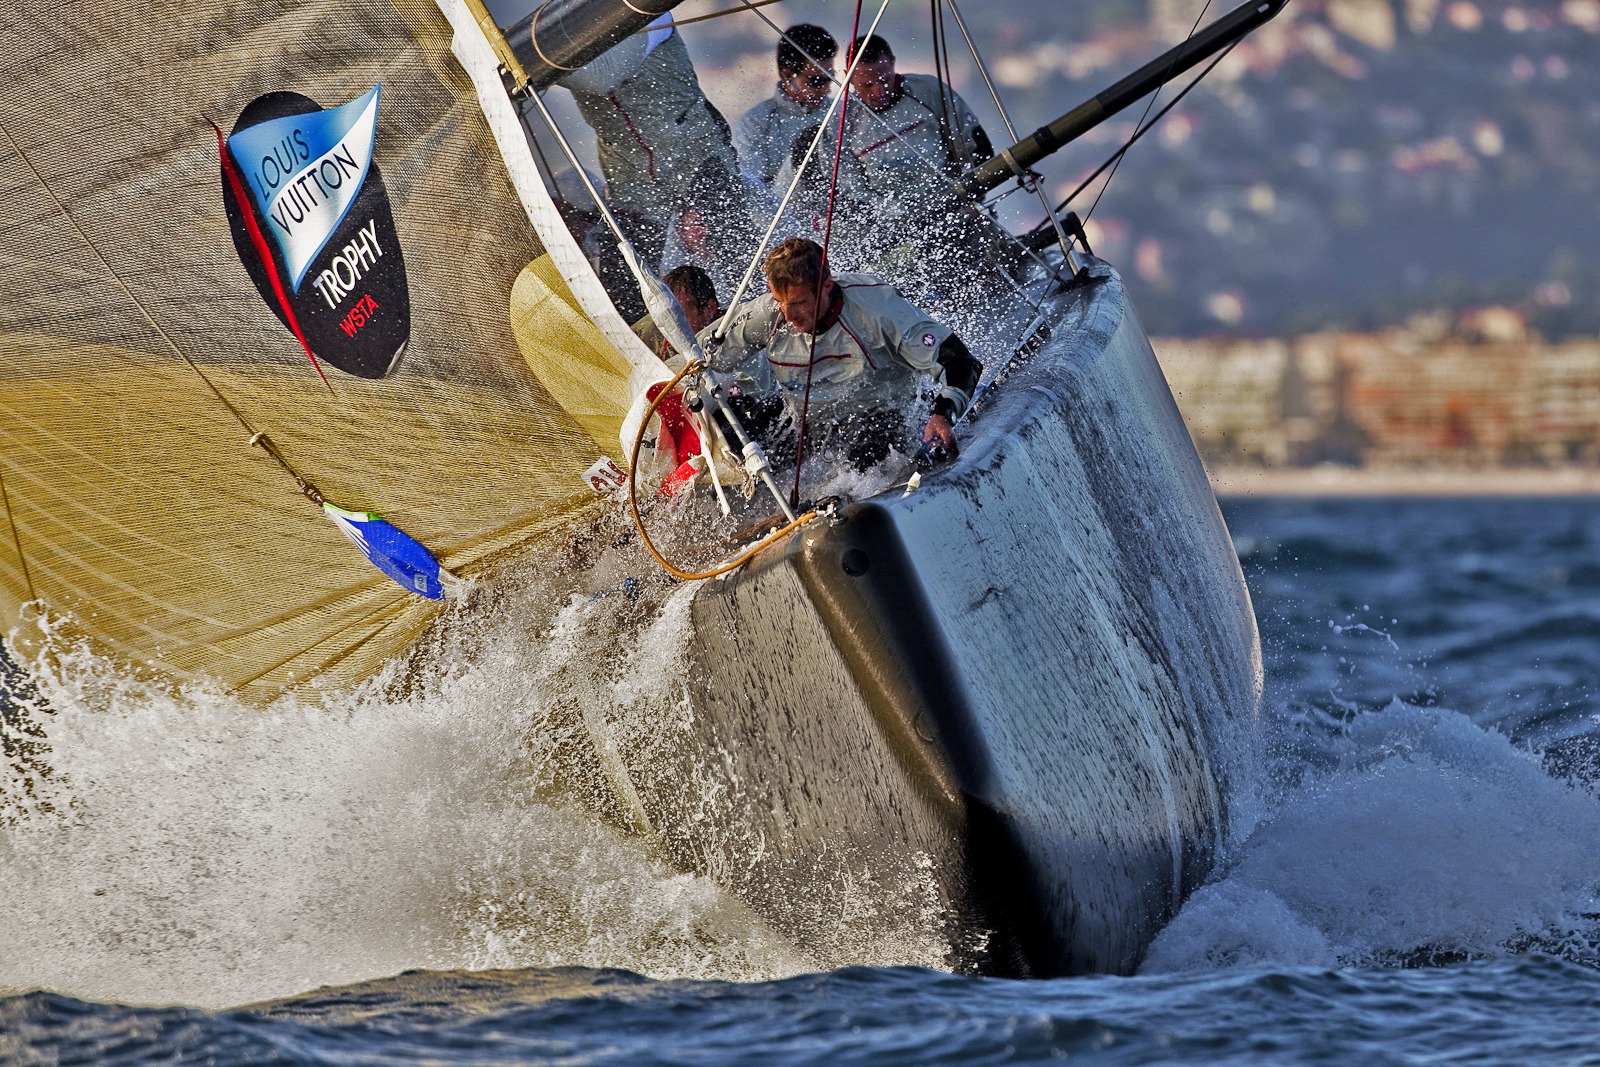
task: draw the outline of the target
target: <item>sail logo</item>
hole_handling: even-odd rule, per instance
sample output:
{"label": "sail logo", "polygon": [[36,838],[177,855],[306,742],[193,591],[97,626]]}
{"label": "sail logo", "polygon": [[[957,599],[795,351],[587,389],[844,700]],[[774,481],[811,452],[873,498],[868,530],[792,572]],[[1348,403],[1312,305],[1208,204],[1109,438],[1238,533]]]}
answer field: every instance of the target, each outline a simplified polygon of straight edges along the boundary
{"label": "sail logo", "polygon": [[375,222],[370,222],[361,228],[356,239],[345,246],[343,250],[333,256],[330,266],[318,275],[314,284],[330,307],[336,307],[364,276],[366,270],[382,253],[382,248],[378,241]]}
{"label": "sail logo", "polygon": [[247,105],[225,140],[218,130],[224,200],[237,252],[263,300],[295,337],[320,373],[322,360],[357,377],[382,378],[396,369],[409,339],[410,305],[404,259],[388,195],[376,161],[380,84],[344,104],[326,109],[307,97],[291,92],[268,93]]}
{"label": "sail logo", "polygon": [[258,124],[231,136],[227,142],[235,158],[245,163],[253,196],[267,218],[271,235],[284,254],[292,289],[297,292],[313,257],[327,244],[352,204],[372,162],[381,85],[373,87],[367,94],[340,107],[310,115],[292,115]]}

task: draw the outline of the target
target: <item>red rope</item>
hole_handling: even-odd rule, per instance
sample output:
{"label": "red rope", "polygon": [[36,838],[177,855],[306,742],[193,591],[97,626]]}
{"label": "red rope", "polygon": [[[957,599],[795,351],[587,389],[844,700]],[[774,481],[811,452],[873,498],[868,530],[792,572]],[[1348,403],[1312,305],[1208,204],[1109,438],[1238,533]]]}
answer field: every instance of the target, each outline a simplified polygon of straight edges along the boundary
{"label": "red rope", "polygon": [[[849,95],[849,81],[842,86],[839,113],[839,122],[825,220],[822,262],[818,278],[814,304],[814,315],[808,359],[806,384],[804,392],[797,445],[795,477],[790,500],[790,508],[798,508],[801,470],[804,454],[810,393],[812,385],[818,329],[825,310],[822,306],[822,283],[829,273],[828,258],[838,173],[843,144]],[[846,54],[845,70],[850,70],[854,61],[855,43],[858,35],[862,0],[857,0],[850,39],[851,43]]]}

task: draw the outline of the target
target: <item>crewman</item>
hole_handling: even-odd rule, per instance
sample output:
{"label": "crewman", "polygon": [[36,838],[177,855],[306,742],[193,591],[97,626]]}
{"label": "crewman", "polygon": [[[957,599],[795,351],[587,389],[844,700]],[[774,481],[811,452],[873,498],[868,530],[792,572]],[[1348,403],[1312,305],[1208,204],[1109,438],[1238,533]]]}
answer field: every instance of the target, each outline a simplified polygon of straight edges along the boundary
{"label": "crewman", "polygon": [[[754,256],[760,238],[777,210],[778,200],[760,180],[747,172],[739,177],[739,195],[731,196],[719,172],[695,183],[695,193],[672,218],[661,263],[664,268],[671,264],[692,264],[704,269],[722,292],[735,290]],[[780,237],[804,230],[791,210],[779,222],[776,232]],[[717,161],[708,161],[707,168],[721,168]]]}
{"label": "crewman", "polygon": [[600,166],[606,181],[606,196],[635,246],[654,264],[661,258],[670,219],[688,204],[715,215],[725,210],[733,217],[744,212],[740,184],[734,180],[740,169],[728,123],[702,92],[687,50],[668,15],[661,16],[646,32],[633,35],[558,83],[570,90],[582,116],[595,131]]}
{"label": "crewman", "polygon": [[859,39],[854,46],[861,54],[850,80],[851,98],[845,124],[845,151],[860,165],[859,178],[880,202],[880,211],[935,203],[949,195],[949,179],[994,155],[992,144],[970,108],[957,93],[934,76],[896,73],[894,53],[886,40],[876,35]]}
{"label": "crewman", "polygon": [[[713,281],[704,269],[692,264],[682,264],[662,276],[662,281],[678,300],[684,311],[691,329],[697,333],[720,317],[722,310]],[[672,365],[677,354],[656,327],[650,317],[646,315],[633,324],[633,330],[663,362]]]}
{"label": "crewman", "polygon": [[669,271],[662,280],[678,299],[683,308],[691,329],[697,333],[721,317],[723,310],[711,278],[704,270],[694,265],[686,264]]}
{"label": "crewman", "polygon": [[952,423],[967,409],[983,367],[952,331],[930,318],[881,278],[866,274],[830,275],[821,246],[805,237],[790,237],[778,245],[763,261],[770,292],[744,304],[735,313],[720,347],[712,344],[713,325],[700,334],[715,370],[736,372],[765,348],[764,362],[793,410],[804,413],[807,449],[845,460],[862,472],[883,461],[892,449],[910,453],[915,446],[906,426],[905,413],[913,409],[918,374],[930,378],[938,390],[920,437],[923,447],[953,458],[957,449]]}
{"label": "crewman", "polygon": [[[681,389],[662,400],[655,411],[659,420],[651,468],[662,476],[661,492],[668,496],[685,488],[703,471],[701,431],[685,409]],[[711,277],[697,265],[683,264],[666,273],[661,279],[682,306],[690,328],[698,333],[719,320],[723,310]],[[746,432],[766,440],[791,422],[782,396],[762,393],[749,376],[738,376],[730,382],[728,401]],[[632,329],[671,370],[681,370],[684,361],[647,316],[634,323]],[[626,421],[635,431],[646,407],[660,394],[666,383],[656,383],[636,400]],[[728,440],[733,436],[725,425],[720,430]],[[763,380],[770,386],[772,377],[763,374]],[[632,436],[624,431],[625,446]]]}
{"label": "crewman", "polygon": [[809,23],[792,26],[777,47],[778,88],[771,98],[754,105],[738,122],[733,140],[743,167],[770,187],[789,156],[797,134],[809,127],[814,129],[828,100],[831,71],[838,44],[826,29]]}
{"label": "crewman", "polygon": [[[685,409],[680,389],[663,399],[656,409],[655,451],[646,469],[661,477],[661,494],[672,495],[691,485],[703,468],[699,460],[703,450],[700,431]],[[667,273],[662,280],[681,305],[691,328],[697,332],[715,321],[722,310],[710,277],[699,267],[685,264]],[[647,315],[633,324],[633,330],[668,368],[681,369],[683,361]],[[636,429],[649,403],[655,400],[667,383],[661,382],[651,386],[635,402],[627,421]],[[622,435],[626,448],[630,434],[625,431]]]}
{"label": "crewman", "polygon": [[[775,188],[786,193],[794,183],[794,192],[787,210],[795,226],[793,234],[821,239],[824,235],[830,211],[834,219],[832,251],[836,262],[842,244],[847,247],[859,244],[864,230],[869,229],[873,215],[868,196],[859,181],[851,181],[848,171],[835,188],[830,165],[831,148],[820,161],[823,149],[812,155],[811,163],[802,173],[800,169],[819,127],[814,124],[801,130],[794,138],[788,159],[778,173]],[[797,172],[803,175],[796,185],[794,180]],[[825,142],[831,145],[834,139],[830,136]]]}

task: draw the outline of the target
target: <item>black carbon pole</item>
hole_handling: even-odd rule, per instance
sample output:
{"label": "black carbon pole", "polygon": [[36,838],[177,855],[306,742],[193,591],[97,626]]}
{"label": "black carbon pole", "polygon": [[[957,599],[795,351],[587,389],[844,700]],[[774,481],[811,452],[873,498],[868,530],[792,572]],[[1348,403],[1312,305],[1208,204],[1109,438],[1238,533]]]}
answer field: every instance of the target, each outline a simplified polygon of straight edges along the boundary
{"label": "black carbon pole", "polygon": [[1142,97],[1238,40],[1276,16],[1289,0],[1251,0],[1211,23],[1206,28],[1077,107],[963,176],[957,184],[962,192],[975,198],[1022,174],[1035,163],[1073,141]]}
{"label": "black carbon pole", "polygon": [[532,89],[543,89],[573,70],[580,68],[677,5],[682,0],[549,0],[505,32],[505,38],[522,66]]}

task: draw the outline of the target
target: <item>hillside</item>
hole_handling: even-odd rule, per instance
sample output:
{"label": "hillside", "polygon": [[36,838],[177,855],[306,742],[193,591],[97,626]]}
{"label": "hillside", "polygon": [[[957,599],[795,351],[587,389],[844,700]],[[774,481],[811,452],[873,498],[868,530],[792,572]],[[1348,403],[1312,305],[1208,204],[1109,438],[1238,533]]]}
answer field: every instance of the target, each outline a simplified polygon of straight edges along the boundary
{"label": "hillside", "polygon": [[[1091,219],[1097,250],[1123,268],[1151,333],[1281,335],[1317,330],[1371,330],[1402,323],[1418,312],[1454,312],[1489,303],[1517,308],[1538,333],[1551,341],[1600,332],[1600,0],[1555,0],[1527,6],[1487,0],[1296,0],[1277,20],[1245,42],[1150,135],[1133,148]],[[1185,34],[1199,9],[1191,3],[1036,5],[968,0],[962,7],[1019,127],[1030,130],[1116,79]],[[770,87],[770,43],[752,16],[707,23],[717,31],[689,37],[709,90],[734,116]],[[1064,152],[1046,168],[1051,187],[1064,194],[1122,142],[1142,108],[1134,108]],[[884,28],[902,51],[902,69],[931,70],[926,7],[897,5]],[[957,37],[951,42],[959,87],[994,130],[1000,122]],[[814,18],[846,34],[849,7],[801,1],[782,5],[781,23]],[[1015,197],[1019,222],[1035,222]],[[1075,207],[1087,214],[1095,187]]]}

